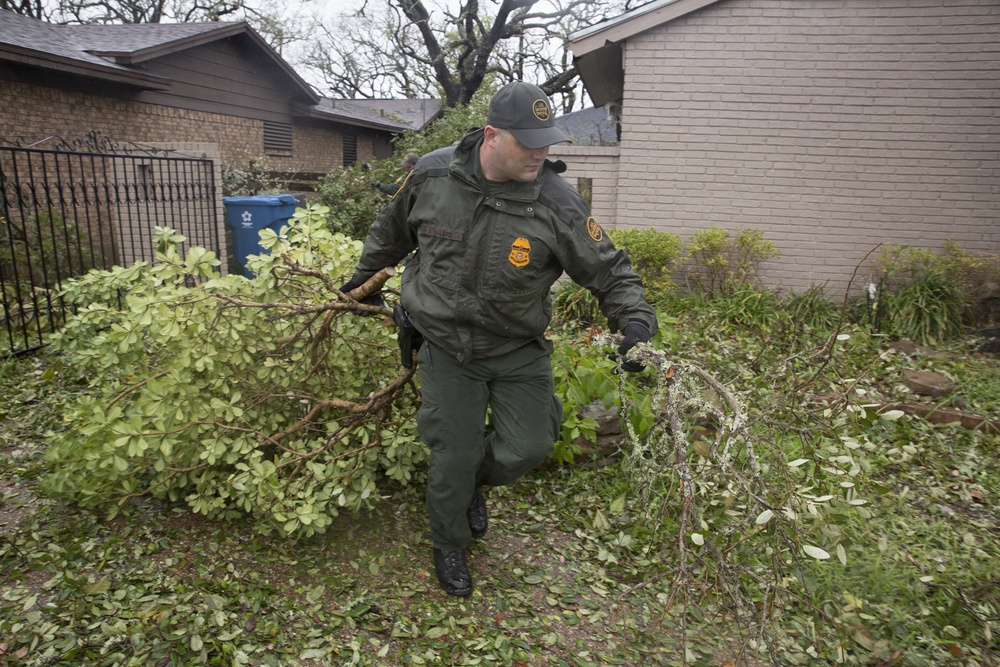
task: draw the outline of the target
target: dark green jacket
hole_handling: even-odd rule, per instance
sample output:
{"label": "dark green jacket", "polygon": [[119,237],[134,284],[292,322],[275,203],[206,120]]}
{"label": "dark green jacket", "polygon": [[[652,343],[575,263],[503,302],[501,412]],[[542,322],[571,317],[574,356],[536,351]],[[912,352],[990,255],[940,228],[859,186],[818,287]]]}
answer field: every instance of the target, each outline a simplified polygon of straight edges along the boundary
{"label": "dark green jacket", "polygon": [[395,266],[415,248],[419,250],[407,264],[402,277],[402,303],[424,336],[462,361],[502,354],[543,336],[551,317],[550,287],[564,273],[595,294],[613,330],[620,331],[630,319],[644,323],[652,334],[657,328],[655,310],[645,301],[643,288],[625,253],[616,249],[591,214],[581,196],[559,175],[555,163],[547,162],[533,183],[489,184],[483,176],[477,155],[484,131],[480,129],[469,131],[458,144],[426,154],[392,201],[383,209],[367,236],[355,276],[366,279],[385,266]]}

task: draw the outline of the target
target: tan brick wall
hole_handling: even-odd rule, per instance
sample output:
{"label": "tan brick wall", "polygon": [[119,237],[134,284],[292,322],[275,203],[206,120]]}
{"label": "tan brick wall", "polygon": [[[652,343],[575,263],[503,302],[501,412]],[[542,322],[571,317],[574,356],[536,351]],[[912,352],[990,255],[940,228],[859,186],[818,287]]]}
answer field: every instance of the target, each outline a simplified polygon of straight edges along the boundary
{"label": "tan brick wall", "polygon": [[799,289],[828,282],[828,294],[842,293],[856,265],[878,244],[904,244],[940,248],[949,237],[970,250],[1000,252],[1000,124],[997,113],[1000,90],[1000,3],[992,0],[826,0],[727,0],[627,40],[620,168],[615,223],[621,226],[650,226],[685,235],[710,227],[761,229],[782,253],[782,259],[767,263],[763,276],[768,283]]}
{"label": "tan brick wall", "polygon": [[251,157],[266,156],[268,164],[274,171],[324,173],[342,165],[342,144],[340,133],[315,125],[294,126],[293,131],[293,153],[266,155],[263,145],[263,123],[256,120],[149,104],[0,80],[0,136],[13,137],[27,135],[77,135],[93,130],[115,140],[151,142],[200,142],[217,144],[222,161],[244,163]]}
{"label": "tan brick wall", "polygon": [[293,130],[294,157],[268,156],[269,165],[276,171],[306,171],[310,173],[327,173],[342,166],[343,152],[342,135],[319,127],[295,125]]}
{"label": "tan brick wall", "polygon": [[616,226],[614,202],[617,200],[619,147],[612,147],[557,145],[550,149],[549,158],[555,160],[563,160],[567,165],[567,170],[562,175],[567,181],[579,190],[579,179],[584,178],[590,179],[592,188],[592,214],[604,226]]}
{"label": "tan brick wall", "polygon": [[7,136],[50,134],[66,136],[95,130],[112,139],[151,142],[173,141],[214,143],[218,145],[223,159],[237,159],[246,154],[257,156],[263,154],[263,125],[259,122],[229,116],[184,110],[18,83],[0,82],[0,104],[5,111],[0,118],[0,134]]}

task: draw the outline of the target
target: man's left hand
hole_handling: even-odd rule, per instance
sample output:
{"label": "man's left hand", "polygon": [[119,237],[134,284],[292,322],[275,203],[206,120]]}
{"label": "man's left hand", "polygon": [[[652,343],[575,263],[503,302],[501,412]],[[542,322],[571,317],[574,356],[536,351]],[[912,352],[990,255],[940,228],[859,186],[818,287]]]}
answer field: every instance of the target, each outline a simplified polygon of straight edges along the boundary
{"label": "man's left hand", "polygon": [[623,340],[618,349],[618,354],[623,358],[622,369],[628,372],[640,372],[645,368],[645,364],[639,361],[625,359],[626,354],[630,350],[638,343],[648,343],[651,337],[650,331],[643,323],[636,321],[630,321],[626,326],[623,332]]}

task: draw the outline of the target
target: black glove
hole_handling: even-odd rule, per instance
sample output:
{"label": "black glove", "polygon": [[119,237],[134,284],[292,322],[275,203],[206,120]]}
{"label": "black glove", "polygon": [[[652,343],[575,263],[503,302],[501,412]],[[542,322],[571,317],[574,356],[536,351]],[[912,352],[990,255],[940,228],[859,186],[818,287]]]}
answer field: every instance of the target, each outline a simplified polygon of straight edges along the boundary
{"label": "black glove", "polygon": [[[356,289],[364,284],[368,280],[354,276],[346,283],[340,287],[340,291],[346,294]],[[376,292],[360,300],[359,303],[367,305],[378,306],[383,306],[384,304],[381,296],[381,292]],[[359,310],[355,310],[351,312],[359,315],[368,316],[373,315],[373,313]]]}
{"label": "black glove", "polygon": [[[623,340],[617,351],[620,356],[624,359],[627,352],[635,346],[638,342],[648,343],[651,337],[650,331],[643,323],[636,321],[630,321],[625,327],[623,333]],[[641,362],[633,360],[626,360],[621,364],[622,369],[628,372],[640,372],[645,368],[645,364]]]}

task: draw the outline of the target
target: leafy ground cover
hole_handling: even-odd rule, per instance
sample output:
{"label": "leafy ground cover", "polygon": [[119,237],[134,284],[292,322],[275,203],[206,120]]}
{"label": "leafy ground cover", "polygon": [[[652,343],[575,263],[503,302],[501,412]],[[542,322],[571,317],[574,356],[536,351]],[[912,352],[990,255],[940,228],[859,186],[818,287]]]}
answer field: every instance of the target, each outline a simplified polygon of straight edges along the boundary
{"label": "leafy ground cover", "polygon": [[[837,431],[839,439],[863,453],[866,504],[848,513],[853,492],[846,491],[834,520],[814,526],[842,549],[821,560],[806,558],[780,563],[785,595],[760,602],[771,651],[761,635],[742,634],[733,609],[710,586],[711,568],[677,600],[677,550],[662,536],[678,509],[666,494],[663,508],[643,507],[616,457],[581,454],[573,465],[549,464],[509,488],[491,490],[491,533],[470,550],[476,593],[462,601],[443,594],[433,578],[419,478],[409,487],[386,481],[371,508],[337,518],[325,533],[293,540],[261,533],[248,521],[208,521],[181,507],[140,498],[112,519],[38,494],[47,431],[59,432],[62,411],[84,387],[71,383],[56,358],[43,355],[0,362],[0,657],[10,665],[739,665],[774,664],[997,665],[1000,624],[1000,478],[996,433],[904,416],[888,421],[868,414]],[[852,330],[837,342],[836,354],[822,354],[828,332],[772,328],[765,334],[693,309],[681,313],[660,344],[712,371],[748,404],[760,437],[779,444],[791,458],[813,457],[807,432],[836,404],[929,402],[912,394],[899,379],[902,369],[933,370],[957,382],[959,390],[935,403],[1000,420],[1000,362],[959,341],[935,354],[897,352],[887,341]],[[812,339],[816,347],[807,355],[800,344]],[[767,564],[769,554],[749,554]],[[708,497],[724,489],[705,487]]]}

